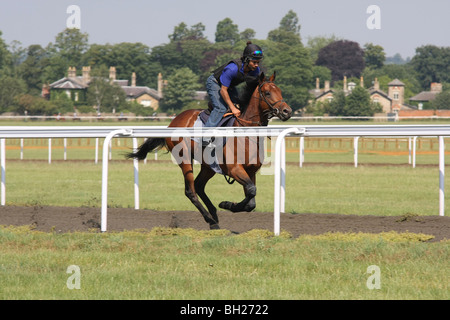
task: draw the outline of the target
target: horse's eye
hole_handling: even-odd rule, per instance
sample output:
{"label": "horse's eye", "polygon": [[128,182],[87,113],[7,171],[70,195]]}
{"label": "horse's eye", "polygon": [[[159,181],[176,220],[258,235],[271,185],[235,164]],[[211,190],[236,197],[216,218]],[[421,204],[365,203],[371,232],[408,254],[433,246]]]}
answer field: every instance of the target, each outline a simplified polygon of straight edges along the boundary
{"label": "horse's eye", "polygon": [[270,92],[266,92],[265,94],[266,96],[270,96],[272,94]]}

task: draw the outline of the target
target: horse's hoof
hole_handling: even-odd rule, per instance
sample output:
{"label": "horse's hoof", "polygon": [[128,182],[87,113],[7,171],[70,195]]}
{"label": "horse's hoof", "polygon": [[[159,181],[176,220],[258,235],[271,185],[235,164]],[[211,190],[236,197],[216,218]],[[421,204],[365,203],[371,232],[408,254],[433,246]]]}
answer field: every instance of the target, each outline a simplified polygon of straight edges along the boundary
{"label": "horse's hoof", "polygon": [[231,202],[227,201],[222,201],[219,205],[220,208],[228,210],[233,211],[233,208],[235,204]]}
{"label": "horse's hoof", "polygon": [[220,229],[219,225],[217,224],[210,224],[210,230],[215,230]]}

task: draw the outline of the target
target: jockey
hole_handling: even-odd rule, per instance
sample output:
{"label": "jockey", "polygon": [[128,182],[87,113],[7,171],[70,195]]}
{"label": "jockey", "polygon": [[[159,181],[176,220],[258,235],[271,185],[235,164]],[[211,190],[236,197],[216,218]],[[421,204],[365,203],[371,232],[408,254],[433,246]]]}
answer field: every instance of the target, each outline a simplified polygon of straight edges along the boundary
{"label": "jockey", "polygon": [[[262,49],[258,46],[248,41],[243,53],[243,56],[239,59],[232,60],[218,68],[213,73],[207,80],[206,85],[206,89],[212,104],[213,109],[204,127],[216,127],[229,108],[235,117],[239,117],[241,112],[234,104],[237,100],[238,95],[236,86],[241,83],[246,82],[248,87],[255,86],[260,72],[259,64],[263,57]],[[202,141],[204,146],[210,144],[210,139]]]}

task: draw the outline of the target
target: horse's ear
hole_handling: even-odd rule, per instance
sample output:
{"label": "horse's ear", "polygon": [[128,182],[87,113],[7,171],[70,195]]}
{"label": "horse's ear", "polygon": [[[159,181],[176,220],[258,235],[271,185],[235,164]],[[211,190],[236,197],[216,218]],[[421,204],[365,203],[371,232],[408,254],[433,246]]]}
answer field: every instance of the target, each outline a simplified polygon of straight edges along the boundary
{"label": "horse's ear", "polygon": [[261,83],[265,81],[265,77],[264,72],[261,72],[260,77],[259,75],[259,80]]}
{"label": "horse's ear", "polygon": [[273,74],[270,78],[270,81],[273,82],[275,81],[276,76],[276,72],[275,70]]}

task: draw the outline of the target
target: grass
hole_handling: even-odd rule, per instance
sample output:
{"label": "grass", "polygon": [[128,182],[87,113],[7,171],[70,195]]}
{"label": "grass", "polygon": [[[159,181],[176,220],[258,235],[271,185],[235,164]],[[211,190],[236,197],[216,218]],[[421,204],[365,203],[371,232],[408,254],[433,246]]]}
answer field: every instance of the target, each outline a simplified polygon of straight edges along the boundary
{"label": "grass", "polygon": [[[36,232],[23,228],[0,228],[1,261],[0,266],[0,299],[231,299],[448,299],[448,282],[444,281],[449,265],[449,242],[433,243],[420,242],[422,236],[412,238],[405,234],[355,235],[331,234],[319,237],[305,236],[295,239],[286,236],[274,238],[265,231],[255,231],[237,236],[228,234],[226,230],[202,232],[191,230],[156,229],[151,232],[91,233],[77,233],[61,234]],[[366,269],[372,265],[379,265],[381,289],[371,290],[366,286],[369,275]],[[66,272],[69,265],[77,265],[80,269],[80,289],[68,289],[67,281],[71,275]]]}
{"label": "grass", "polygon": [[[0,299],[249,299],[448,299],[449,241],[428,243],[429,236],[404,233],[359,234],[339,233],[292,238],[284,231],[280,237],[274,237],[268,230],[255,230],[239,235],[232,235],[227,230],[207,231],[156,228],[150,231],[138,231],[98,233],[45,233],[32,230],[28,227],[0,227]],[[403,217],[438,214],[438,167],[380,166],[306,166],[288,165],[287,170],[286,212],[299,213],[309,212],[326,213],[390,215]],[[18,161],[20,152],[17,142],[8,141],[6,168],[6,205],[100,206],[101,192],[101,164],[94,164],[93,143],[76,139],[68,149],[68,159],[90,159],[86,162]],[[177,165],[162,161],[140,164],[140,190],[141,208],[164,210],[195,210],[184,194],[183,178]],[[133,162],[112,161],[109,166],[109,206],[133,207]],[[374,145],[361,141],[360,163],[408,163],[404,145],[392,143]],[[337,144],[317,140],[306,146],[306,162],[353,162],[352,148]],[[242,188],[238,184],[228,185],[217,175],[209,183],[206,190],[216,204],[224,199],[236,201],[243,198]],[[273,211],[273,175],[258,174],[257,179],[257,210]],[[26,159],[47,159],[46,141],[37,142],[28,141],[24,155]],[[423,142],[420,163],[437,163],[436,146]],[[368,266],[379,266],[381,288],[372,290],[367,287]],[[69,289],[67,268],[72,265],[79,266],[81,274],[80,289]],[[119,159],[127,147],[122,139],[115,139],[112,158]],[[62,143],[54,140],[52,159],[62,159]],[[298,163],[298,152],[288,152],[287,160]],[[288,150],[296,150],[298,141],[288,141]],[[169,159],[168,155],[159,152],[158,159]],[[386,155],[375,151],[380,150],[399,153]],[[446,196],[446,213],[450,207]]]}
{"label": "grass", "polygon": [[[380,167],[362,166],[355,168],[347,166],[310,166],[301,168],[291,165],[287,167],[286,192],[286,212],[299,213],[333,213],[367,215],[383,215],[400,216],[405,214],[430,215],[438,214],[438,187],[439,175],[437,167],[402,167],[384,166]],[[87,206],[100,207],[101,195],[101,165],[90,162],[56,162],[51,164],[39,162],[8,161],[6,173],[6,201],[8,205],[26,205]],[[184,194],[184,184],[181,172],[177,165],[160,161],[139,165],[140,201],[140,208],[160,210],[195,210]],[[133,165],[131,161],[125,162],[112,161],[109,166],[108,203],[110,207],[134,207]],[[217,175],[207,184],[206,191],[215,205],[224,200],[237,201],[243,199],[243,188],[236,183],[232,185],[225,184],[223,176]],[[274,176],[257,174],[257,195],[256,202],[258,211],[273,211]],[[446,211],[450,210],[450,202],[446,200]]]}

